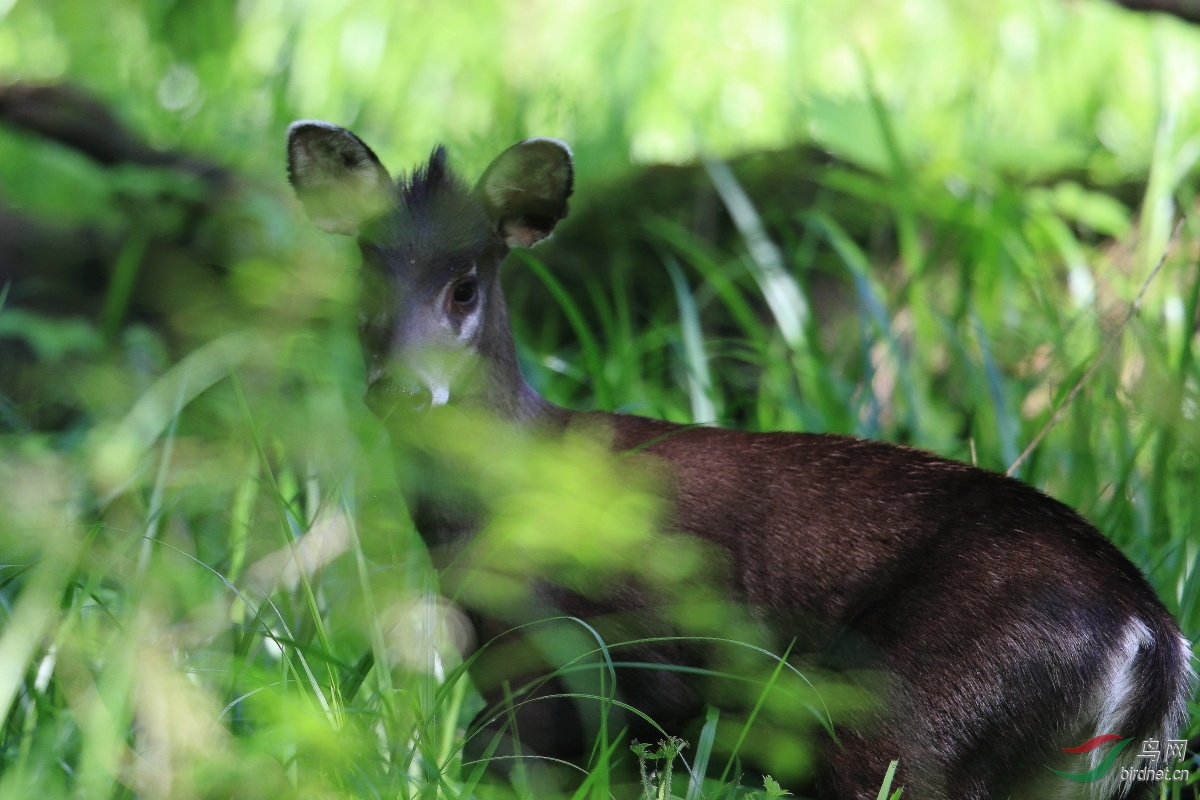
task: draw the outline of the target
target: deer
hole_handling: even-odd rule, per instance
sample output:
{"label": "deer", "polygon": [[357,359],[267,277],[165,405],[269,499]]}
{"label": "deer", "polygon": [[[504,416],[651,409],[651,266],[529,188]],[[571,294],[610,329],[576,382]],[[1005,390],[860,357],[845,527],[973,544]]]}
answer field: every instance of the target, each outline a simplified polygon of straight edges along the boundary
{"label": "deer", "polygon": [[[381,417],[398,408],[420,415],[448,405],[484,410],[520,430],[563,431],[579,425],[601,426],[612,454],[635,453],[658,464],[670,525],[720,554],[716,580],[730,599],[754,610],[780,641],[820,651],[848,669],[870,668],[890,677],[870,724],[838,730],[823,747],[814,787],[822,798],[875,798],[889,762],[898,761],[897,782],[913,800],[1157,796],[1155,784],[1121,781],[1118,768],[1088,784],[1065,781],[1046,768],[1081,742],[1118,736],[1133,741],[1119,763],[1131,765],[1139,742],[1172,740],[1184,726],[1192,683],[1191,646],[1143,574],[1109,539],[1071,508],[1015,479],[909,447],[833,434],[741,431],[712,426],[686,426],[633,415],[562,409],[540,396],[521,374],[499,274],[509,251],[538,244],[567,216],[575,167],[569,146],[553,138],[527,138],[496,156],[473,187],[453,173],[443,145],[412,172],[394,179],[359,136],[332,123],[302,119],[287,130],[287,167],[290,183],[310,220],[326,232],[356,237],[363,263],[359,334],[366,366],[366,404]],[[579,764],[588,756],[586,717],[552,680],[505,715],[477,718],[473,730],[499,731],[500,719],[516,722],[520,751]],[[705,708],[704,687],[668,670],[624,670],[616,678],[621,698],[669,731],[681,730]],[[483,523],[478,506],[443,496],[419,499],[415,524],[431,549],[472,539]],[[633,590],[597,600],[562,591],[543,595],[558,612],[582,616],[630,608],[653,617],[656,598]],[[664,644],[641,654],[650,661],[694,667],[705,664],[702,649]],[[471,670],[488,703],[501,703],[506,687],[490,686],[487,659],[479,659]],[[480,640],[499,635],[506,624],[484,611],[470,612]],[[1099,765],[1099,748],[1084,757]]]}

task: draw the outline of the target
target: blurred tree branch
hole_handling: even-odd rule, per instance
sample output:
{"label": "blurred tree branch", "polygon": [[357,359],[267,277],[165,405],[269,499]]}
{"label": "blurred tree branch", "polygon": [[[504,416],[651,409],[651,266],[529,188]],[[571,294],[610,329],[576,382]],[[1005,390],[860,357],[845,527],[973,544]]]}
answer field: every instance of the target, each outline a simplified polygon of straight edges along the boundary
{"label": "blurred tree branch", "polygon": [[221,167],[192,155],[156,149],[125,127],[102,101],[79,88],[69,84],[38,85],[18,83],[0,88],[0,122],[77,150],[103,166],[126,164],[174,169],[193,174],[218,188],[230,177]]}
{"label": "blurred tree branch", "polygon": [[1200,24],[1200,0],[1113,0],[1118,4],[1130,10],[1142,12],[1156,12],[1168,14],[1194,24]]}
{"label": "blurred tree branch", "polygon": [[[122,168],[127,179],[114,178],[108,213],[71,223],[38,216],[0,196],[0,310],[19,310],[47,319],[74,321],[98,336],[114,342],[126,324],[140,324],[152,330],[167,347],[184,352],[225,324],[221,321],[230,306],[225,280],[228,266],[259,246],[255,218],[240,213],[239,197],[243,182],[232,172],[211,161],[186,152],[158,149],[121,122],[103,101],[72,84],[0,86],[0,125],[78,152],[106,171]],[[10,330],[0,333],[0,430],[49,430],[65,428],[80,414],[79,406],[66,390],[56,392],[67,362],[40,360],[26,339]],[[128,180],[128,168],[154,174],[149,180]]]}
{"label": "blurred tree branch", "polygon": [[[123,211],[153,232],[153,238],[176,249],[196,250],[192,237],[196,228],[227,197],[235,182],[231,173],[216,164],[188,153],[157,149],[124,125],[103,101],[71,83],[42,85],[18,83],[0,87],[0,124],[73,149],[107,169],[123,165],[174,172],[188,182],[203,186],[203,191],[183,197],[160,193],[148,197],[122,197]],[[33,279],[55,309],[77,311],[79,299],[103,291],[105,279],[128,231],[106,233],[89,224],[75,230],[38,219],[0,203],[0,286],[9,281]],[[145,205],[160,208],[175,207],[178,211],[169,224],[155,224],[146,213]],[[24,301],[24,293],[18,289],[12,299]]]}

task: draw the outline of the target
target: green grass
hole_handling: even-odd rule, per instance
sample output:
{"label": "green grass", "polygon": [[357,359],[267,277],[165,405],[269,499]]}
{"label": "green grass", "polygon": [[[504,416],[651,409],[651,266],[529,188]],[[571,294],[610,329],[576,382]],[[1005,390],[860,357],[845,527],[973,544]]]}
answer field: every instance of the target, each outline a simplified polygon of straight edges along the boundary
{"label": "green grass", "polygon": [[[380,444],[381,431],[361,406],[350,321],[339,312],[319,326],[253,328],[195,351],[139,392],[127,413],[97,411],[78,432],[9,436],[3,450],[5,627],[0,638],[0,699],[13,701],[2,739],[3,796],[224,796],[236,788],[256,796],[491,796],[476,765],[460,764],[465,724],[477,707],[454,646],[463,622],[450,607],[432,602],[438,585],[410,521],[400,488],[417,477]],[[1188,319],[1196,309],[1197,277],[1190,257],[1194,222],[1187,220],[1139,316],[1118,327],[1146,271],[1141,263],[1121,264],[1135,248],[1074,242],[1097,279],[1104,304],[1074,305],[1059,272],[1021,267],[1054,262],[1033,210],[956,227],[941,240],[918,200],[924,250],[942,254],[921,270],[874,264],[829,218],[808,212],[801,221],[822,243],[782,255],[797,298],[803,298],[806,270],[798,255],[828,248],[844,261],[857,304],[841,310],[837,341],[810,321],[803,337],[784,338],[746,251],[719,252],[650,225],[646,233],[668,243],[663,262],[677,290],[648,318],[632,311],[643,300],[599,286],[589,296],[569,297],[533,254],[508,265],[544,280],[571,320],[578,350],[538,353],[535,320],[518,320],[534,380],[547,395],[566,404],[619,407],[682,421],[734,408],[748,427],[829,429],[906,441],[1003,471],[1086,373],[1088,379],[1022,468],[1022,478],[1083,509],[1140,565],[1190,636],[1196,636],[1195,456],[1193,339],[1162,321],[1162,306],[1178,296]],[[655,582],[677,580],[647,525],[654,501],[628,482],[597,479],[598,454],[582,442],[573,450],[516,449],[500,462],[473,460],[470,470],[501,513],[487,534],[568,583],[625,567],[633,552]],[[775,687],[782,663],[762,653],[744,663],[753,714],[745,719],[715,717],[676,762],[708,765],[708,779],[681,772],[672,791],[717,798],[731,792],[729,751],[764,743],[751,721],[772,730],[783,720],[845,712],[835,685]],[[132,368],[119,360],[83,363],[80,387],[103,387],[131,380]],[[611,760],[633,755],[602,747],[580,796],[605,796]],[[714,303],[747,326],[718,340],[705,339],[702,320]],[[464,459],[475,455],[479,421],[459,420],[447,439]],[[303,541],[307,568],[292,571],[286,549]],[[532,568],[496,558],[494,580]],[[539,532],[580,529],[575,545]],[[479,585],[484,600],[504,599],[503,586]],[[588,303],[603,327],[589,331]]]}
{"label": "green grass", "polygon": [[[116,246],[117,276],[91,316],[40,316],[5,289],[0,333],[34,352],[33,394],[0,405],[0,786],[0,797],[484,798],[514,794],[462,759],[466,724],[482,705],[464,672],[465,626],[415,532],[405,492],[425,479],[421,465],[393,452],[360,400],[362,377],[353,321],[356,253],[299,220],[282,184],[282,128],[295,116],[320,115],[358,126],[393,167],[413,162],[443,138],[468,174],[522,135],[562,134],[577,147],[580,203],[603,194],[629,160],[708,158],[699,174],[735,222],[728,238],[701,236],[675,208],[635,208],[627,245],[591,253],[596,270],[571,283],[543,249],[515,255],[506,266],[522,360],[531,383],[556,403],[758,429],[825,430],[903,442],[1004,472],[1061,411],[1016,474],[1084,512],[1144,571],[1189,638],[1200,638],[1200,428],[1199,291],[1194,181],[1197,124],[1186,101],[1200,36],[1172,22],[1127,17],[1101,3],[876,4],[854,12],[757,4],[741,12],[693,11],[693,4],[527,5],[527,17],[483,1],[417,10],[388,2],[299,11],[286,3],[214,3],[206,20],[126,1],[99,22],[88,4],[0,4],[0,73],[12,78],[77,78],[99,91],[158,146],[185,147],[239,167],[251,178],[186,245],[221,263],[223,295],[191,281],[194,266],[154,248],[182,225],[164,209],[192,190],[152,171],[100,169],[64,150],[0,130],[3,202],[61,225],[87,224]],[[642,482],[603,468],[594,442],[519,443],[498,458],[473,446],[493,428],[469,415],[415,433],[454,451],[496,515],[483,541],[496,555],[455,600],[503,607],[530,570],[578,586],[636,565],[644,579],[675,592],[693,583],[695,559],[654,533],[656,498]],[[831,677],[759,648],[737,614],[698,589],[676,621],[683,630],[723,641],[721,667],[745,714],[711,712],[684,747],[648,742],[641,762],[605,727],[575,797],[603,797],[628,775],[652,798],[778,797],[774,785],[732,786],[739,751],[793,765],[811,757],[814,737],[866,701]],[[726,169],[721,154],[812,138],[848,159],[811,173],[821,191],[803,206],[761,202],[749,172]],[[576,649],[560,657],[574,694],[612,706],[610,671],[622,649],[576,621],[553,623]],[[134,320],[132,284],[146,270],[188,277],[163,286],[176,303],[160,326]],[[23,401],[82,410],[67,427],[47,433],[26,422]],[[1115,188],[1118,180],[1145,185],[1135,208]],[[783,45],[759,46],[770,30],[782,31]],[[1194,706],[1188,737],[1200,736],[1200,708]],[[1165,797],[1194,797],[1195,788],[1173,786]]]}

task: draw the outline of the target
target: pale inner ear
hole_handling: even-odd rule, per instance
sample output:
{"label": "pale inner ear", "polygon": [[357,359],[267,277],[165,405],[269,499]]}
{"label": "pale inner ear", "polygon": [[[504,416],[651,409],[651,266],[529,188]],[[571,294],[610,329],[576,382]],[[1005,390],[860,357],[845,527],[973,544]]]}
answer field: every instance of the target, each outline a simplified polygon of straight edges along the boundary
{"label": "pale inner ear", "polygon": [[530,247],[550,235],[557,221],[551,218],[539,215],[520,215],[501,220],[498,227],[501,236],[509,247]]}
{"label": "pale inner ear", "polygon": [[363,223],[381,214],[392,200],[392,184],[389,175],[370,148],[351,132],[329,123],[317,121],[299,121],[289,127],[288,144],[288,168],[290,180],[309,217],[319,227],[330,232],[351,235],[357,234]]}

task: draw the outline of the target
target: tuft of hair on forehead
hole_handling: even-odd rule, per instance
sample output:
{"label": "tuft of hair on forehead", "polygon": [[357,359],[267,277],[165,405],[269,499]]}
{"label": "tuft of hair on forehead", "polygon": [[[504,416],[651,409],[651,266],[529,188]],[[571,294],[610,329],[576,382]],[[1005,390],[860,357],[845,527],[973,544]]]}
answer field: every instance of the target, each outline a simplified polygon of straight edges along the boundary
{"label": "tuft of hair on forehead", "polygon": [[427,254],[439,252],[449,256],[469,256],[484,248],[493,231],[483,206],[471,188],[452,171],[448,163],[446,147],[439,145],[434,148],[427,163],[416,168],[408,175],[400,175],[396,181],[396,210],[385,222],[386,237],[400,247],[410,247]]}
{"label": "tuft of hair on forehead", "polygon": [[467,188],[450,169],[447,162],[447,152],[444,145],[437,144],[432,152],[427,164],[415,168],[410,176],[401,175],[397,180],[397,188],[400,205],[412,211],[418,211],[428,206],[435,195],[444,193],[467,192]]}

